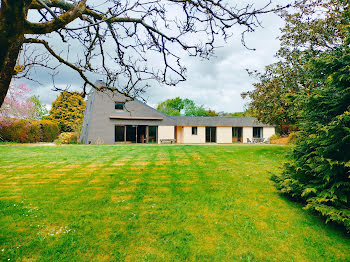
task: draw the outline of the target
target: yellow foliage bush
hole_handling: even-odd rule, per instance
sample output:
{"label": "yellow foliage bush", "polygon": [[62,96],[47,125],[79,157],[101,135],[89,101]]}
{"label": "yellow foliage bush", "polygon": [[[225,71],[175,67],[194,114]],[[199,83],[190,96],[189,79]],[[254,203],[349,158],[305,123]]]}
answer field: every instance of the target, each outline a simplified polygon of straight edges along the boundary
{"label": "yellow foliage bush", "polygon": [[85,107],[85,103],[84,99],[80,93],[64,91],[60,94],[52,104],[52,109],[50,110],[50,114],[48,118],[52,120],[57,122],[61,132],[76,132],[80,130],[82,124]]}
{"label": "yellow foliage bush", "polygon": [[78,141],[78,134],[75,132],[63,132],[65,133],[61,133],[58,138],[58,142],[64,144],[76,144]]}
{"label": "yellow foliage bush", "polygon": [[270,139],[270,143],[273,144],[288,145],[289,143],[289,139],[288,135],[287,137],[282,137],[275,135],[273,135]]}

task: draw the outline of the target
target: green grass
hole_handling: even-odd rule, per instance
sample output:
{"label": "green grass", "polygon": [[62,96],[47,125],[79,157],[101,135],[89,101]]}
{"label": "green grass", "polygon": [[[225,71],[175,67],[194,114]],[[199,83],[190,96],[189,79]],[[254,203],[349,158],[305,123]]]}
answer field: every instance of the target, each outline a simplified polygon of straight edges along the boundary
{"label": "green grass", "polygon": [[269,179],[272,173],[280,172],[288,147],[274,146],[246,146],[234,145],[212,146],[134,146],[86,146],[28,147],[24,146],[0,147],[0,260],[21,261],[237,261],[350,261],[350,239],[344,230],[333,225],[325,225],[322,219],[302,209],[300,205],[280,196]]}

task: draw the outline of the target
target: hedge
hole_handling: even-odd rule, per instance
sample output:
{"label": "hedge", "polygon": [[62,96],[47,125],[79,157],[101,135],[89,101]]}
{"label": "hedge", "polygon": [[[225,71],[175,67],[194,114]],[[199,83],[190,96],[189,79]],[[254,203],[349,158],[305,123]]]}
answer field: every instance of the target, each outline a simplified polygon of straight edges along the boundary
{"label": "hedge", "polygon": [[51,142],[58,138],[59,130],[58,124],[54,121],[50,120],[42,120],[40,121],[43,138],[43,141],[49,141]]}
{"label": "hedge", "polygon": [[38,142],[51,142],[57,138],[59,133],[59,128],[57,123],[53,121],[49,120],[28,120],[24,119],[4,118],[0,118],[0,138],[2,141],[15,142],[25,143]]}

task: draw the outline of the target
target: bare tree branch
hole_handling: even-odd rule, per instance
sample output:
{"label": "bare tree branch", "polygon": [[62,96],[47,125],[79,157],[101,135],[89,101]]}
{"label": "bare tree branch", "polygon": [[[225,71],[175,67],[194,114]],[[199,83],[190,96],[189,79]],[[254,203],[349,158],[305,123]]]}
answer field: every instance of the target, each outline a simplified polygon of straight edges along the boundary
{"label": "bare tree branch", "polygon": [[[266,13],[282,9],[286,7],[271,7],[270,0],[259,9],[250,4],[240,6],[233,1],[213,0],[104,0],[101,4],[91,0],[27,0],[17,1],[11,0],[11,4],[0,5],[0,70],[2,64],[12,66],[17,61],[5,62],[6,59],[15,59],[21,49],[16,46],[42,44],[48,57],[41,57],[45,60],[35,59],[27,62],[24,67],[23,75],[29,76],[30,69],[39,66],[47,67],[52,70],[58,67],[46,59],[50,57],[55,58],[59,64],[67,66],[78,73],[84,82],[84,91],[88,85],[94,88],[100,88],[87,76],[101,77],[109,88],[131,97],[141,94],[149,87],[153,80],[169,85],[174,85],[186,79],[186,68],[181,61],[184,56],[194,56],[206,59],[210,58],[213,54],[219,39],[227,40],[240,30],[242,44],[246,46],[244,39],[245,33],[252,32],[261,25],[258,16]],[[10,77],[6,81],[0,82],[0,105],[7,90]],[[28,15],[29,10],[39,12],[39,18]],[[51,46],[60,45],[61,54],[57,54]],[[78,45],[79,49],[72,53],[70,47]],[[16,47],[16,55],[11,54],[11,46]],[[7,68],[4,72],[13,72],[12,68]],[[59,38],[53,36],[52,32],[58,34]],[[32,55],[39,58],[37,54]]]}
{"label": "bare tree branch", "polygon": [[42,44],[52,56],[56,58],[60,63],[64,64],[74,70],[78,72],[83,80],[87,83],[93,87],[98,89],[97,85],[96,87],[92,82],[90,82],[84,73],[83,70],[65,60],[55,53],[54,51],[49,45],[47,41],[31,38],[29,38],[25,40],[24,43],[29,43]]}
{"label": "bare tree branch", "polygon": [[[73,7],[66,12],[53,20],[43,23],[33,23],[26,20],[25,29],[24,33],[29,34],[44,34],[56,31],[59,29],[63,28],[68,24],[73,21],[77,18],[82,15],[86,8],[86,1],[88,0],[81,0],[78,4],[71,6]],[[47,7],[46,3],[45,3],[41,1],[41,3],[45,4],[45,8]]]}

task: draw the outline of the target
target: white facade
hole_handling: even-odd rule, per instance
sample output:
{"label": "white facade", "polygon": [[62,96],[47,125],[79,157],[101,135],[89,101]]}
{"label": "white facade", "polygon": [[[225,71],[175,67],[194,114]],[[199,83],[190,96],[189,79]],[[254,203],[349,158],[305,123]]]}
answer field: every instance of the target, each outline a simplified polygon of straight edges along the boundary
{"label": "white facade", "polygon": [[[186,126],[182,127],[177,125],[175,128],[176,135],[174,135],[176,138],[176,143],[194,144],[195,143],[206,143],[206,128],[203,126],[197,126],[197,135],[192,134],[192,126]],[[232,143],[232,127],[216,127],[216,143]],[[242,127],[242,139],[243,143],[247,143],[247,137],[251,141],[253,141],[253,127]],[[266,139],[270,138],[271,136],[275,134],[275,127],[263,127],[263,138]],[[171,130],[167,128],[161,127],[161,131],[158,133],[163,132],[158,136],[163,135],[160,139],[165,138],[170,138],[172,135]]]}
{"label": "white facade", "polygon": [[217,133],[217,143],[232,143],[232,127],[217,127],[216,131]]}
{"label": "white facade", "polygon": [[265,139],[269,138],[274,135],[275,135],[275,127],[263,127],[263,136]]}
{"label": "white facade", "polygon": [[243,139],[243,143],[247,143],[247,137],[251,142],[253,138],[253,127],[243,127],[243,133],[242,135]]}
{"label": "white facade", "polygon": [[162,139],[175,139],[175,126],[158,126],[158,142],[159,144]]}
{"label": "white facade", "polygon": [[185,126],[187,127],[182,127],[182,136],[179,141],[183,141],[179,143],[205,143],[205,127],[197,127],[197,133],[196,135],[192,134],[192,127],[190,126]]}

